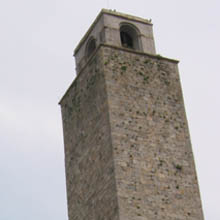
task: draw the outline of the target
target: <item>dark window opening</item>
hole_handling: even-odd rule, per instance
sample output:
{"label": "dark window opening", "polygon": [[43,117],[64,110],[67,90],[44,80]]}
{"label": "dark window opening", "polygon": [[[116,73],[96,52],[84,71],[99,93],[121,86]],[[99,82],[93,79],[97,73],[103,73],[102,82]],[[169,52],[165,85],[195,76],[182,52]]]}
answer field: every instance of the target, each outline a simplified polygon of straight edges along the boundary
{"label": "dark window opening", "polygon": [[88,44],[87,49],[87,57],[88,57],[93,53],[96,48],[96,44],[95,39],[91,39]]}
{"label": "dark window opening", "polygon": [[133,49],[134,48],[133,41],[132,37],[127,33],[123,31],[121,31],[120,34],[122,46],[125,47]]}
{"label": "dark window opening", "polygon": [[140,38],[138,33],[140,32],[138,30],[134,25],[126,23],[122,23],[122,25],[120,27],[120,34],[121,46],[127,48],[135,50],[140,50]]}

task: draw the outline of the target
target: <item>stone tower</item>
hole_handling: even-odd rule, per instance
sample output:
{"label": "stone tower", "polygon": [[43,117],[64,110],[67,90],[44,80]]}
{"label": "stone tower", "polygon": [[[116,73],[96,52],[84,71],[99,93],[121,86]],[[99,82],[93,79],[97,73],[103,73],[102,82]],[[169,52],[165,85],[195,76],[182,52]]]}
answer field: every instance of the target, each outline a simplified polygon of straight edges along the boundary
{"label": "stone tower", "polygon": [[156,55],[151,22],[145,19],[124,14],[109,10],[102,10],[76,48],[75,53],[77,76],[65,94],[60,102],[62,111],[65,151],[65,159],[69,220],[203,220],[203,216],[195,168],[178,72],[178,61]]}

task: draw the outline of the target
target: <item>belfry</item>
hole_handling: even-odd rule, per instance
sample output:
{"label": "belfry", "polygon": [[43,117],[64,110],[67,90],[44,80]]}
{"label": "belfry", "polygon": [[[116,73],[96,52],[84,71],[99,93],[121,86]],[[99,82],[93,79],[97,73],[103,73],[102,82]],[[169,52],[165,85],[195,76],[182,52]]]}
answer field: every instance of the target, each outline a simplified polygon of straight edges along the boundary
{"label": "belfry", "polygon": [[178,61],[160,56],[156,54],[152,28],[152,24],[149,20],[109,10],[103,9],[97,17],[74,51],[77,75],[60,102],[62,112],[65,152],[65,161],[69,220],[204,220],[203,215],[199,190],[182,94],[178,70]]}

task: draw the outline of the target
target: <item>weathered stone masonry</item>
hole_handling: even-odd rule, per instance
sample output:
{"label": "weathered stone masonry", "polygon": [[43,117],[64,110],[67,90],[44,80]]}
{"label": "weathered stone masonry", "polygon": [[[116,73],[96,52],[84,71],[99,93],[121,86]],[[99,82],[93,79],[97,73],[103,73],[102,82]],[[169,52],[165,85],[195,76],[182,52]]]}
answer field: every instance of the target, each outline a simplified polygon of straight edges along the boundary
{"label": "weathered stone masonry", "polygon": [[[138,51],[116,45],[111,45],[112,39],[119,39],[115,36],[117,32],[115,27],[113,32],[105,27],[108,31],[103,34],[109,42],[100,42],[90,57],[83,57],[83,51],[79,46],[78,65],[78,75],[60,102],[62,111],[65,152],[65,158],[69,220],[188,220],[203,220],[203,216],[200,197],[185,111],[184,106],[178,70],[178,61],[159,56],[155,54],[150,28],[147,33],[151,47],[143,45],[143,51]],[[129,17],[117,13],[102,11],[100,15],[108,17],[98,17],[97,25],[101,31],[101,24],[107,22],[116,27],[119,22],[117,19],[129,19],[134,23],[135,17]],[[82,47],[85,48],[85,42],[81,41]],[[137,18],[137,22],[145,22]],[[113,19],[107,16],[117,16]],[[139,27],[144,29],[143,23]],[[87,37],[83,39],[89,39],[89,32]],[[148,48],[151,54],[147,53]],[[150,25],[147,21],[145,25]]]}
{"label": "weathered stone masonry", "polygon": [[124,220],[141,219],[203,219],[197,180],[185,113],[178,72],[177,62],[159,57],[149,56],[105,47],[104,52],[106,80],[112,137],[112,145],[114,153],[115,173],[119,205],[120,218]]}
{"label": "weathered stone masonry", "polygon": [[99,50],[96,55],[86,67],[84,71],[74,82],[65,98],[61,102],[62,108],[65,149],[65,161],[67,181],[68,210],[69,220],[84,219],[118,219],[118,207],[116,193],[116,188],[114,174],[113,152],[112,147],[108,105],[103,66],[103,59],[101,54],[102,50]]}

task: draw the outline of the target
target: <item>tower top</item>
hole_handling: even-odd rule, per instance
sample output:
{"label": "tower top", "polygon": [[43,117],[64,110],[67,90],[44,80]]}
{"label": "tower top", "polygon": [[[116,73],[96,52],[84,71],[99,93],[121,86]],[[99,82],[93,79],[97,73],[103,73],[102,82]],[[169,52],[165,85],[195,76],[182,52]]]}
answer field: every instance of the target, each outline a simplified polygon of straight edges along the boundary
{"label": "tower top", "polygon": [[84,36],[81,40],[78,45],[74,51],[74,55],[76,60],[76,68],[77,74],[82,69],[89,59],[95,50],[102,44],[104,44],[116,47],[123,47],[129,49],[138,51],[150,54],[155,54],[155,48],[153,36],[152,25],[151,21],[146,19],[118,12],[112,10],[102,9]]}
{"label": "tower top", "polygon": [[152,25],[151,21],[143,18],[131,15],[125,14],[126,13],[117,12],[116,10],[106,9],[102,9],[98,15],[97,16],[93,23],[92,23],[90,27],[86,33],[80,41],[78,45],[76,47],[74,51],[74,55],[76,54],[81,45],[86,39],[98,21],[103,14],[109,15],[124,19],[132,21],[132,20],[138,22],[136,21],[150,25]]}

